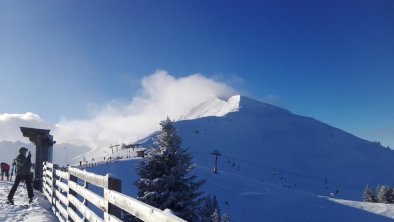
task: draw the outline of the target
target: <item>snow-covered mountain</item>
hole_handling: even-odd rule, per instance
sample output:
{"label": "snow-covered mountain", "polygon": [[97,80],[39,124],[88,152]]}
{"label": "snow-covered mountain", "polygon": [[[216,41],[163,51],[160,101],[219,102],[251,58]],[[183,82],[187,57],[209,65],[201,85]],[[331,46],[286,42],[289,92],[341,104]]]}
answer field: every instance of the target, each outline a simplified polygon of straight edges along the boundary
{"label": "snow-covered mountain", "polygon": [[[219,170],[225,170],[262,180],[267,180],[272,175],[278,175],[281,185],[289,187],[295,187],[323,195],[331,193],[337,193],[342,197],[353,199],[360,199],[363,190],[367,184],[375,186],[379,184],[394,184],[394,178],[390,176],[394,165],[394,152],[374,142],[366,141],[337,128],[328,125],[312,118],[296,115],[284,109],[260,102],[247,97],[237,95],[230,98],[226,101],[212,99],[194,108],[189,114],[184,116],[184,120],[176,122],[176,127],[183,140],[183,146],[189,148],[194,156],[194,161],[198,164],[206,166],[213,166],[213,157],[209,153],[217,149],[222,155],[219,159]],[[152,143],[152,139],[142,140],[147,146]],[[150,138],[155,138],[153,134]]]}
{"label": "snow-covered mountain", "polygon": [[[383,204],[373,204],[360,202],[364,188],[368,184],[374,187],[379,184],[394,185],[394,178],[390,177],[394,164],[394,151],[383,147],[376,143],[364,140],[339,129],[328,125],[312,118],[296,115],[286,110],[242,96],[234,96],[225,101],[218,99],[211,99],[197,106],[175,124],[183,140],[182,146],[189,149],[193,155],[193,160],[197,166],[195,172],[199,178],[208,180],[203,189],[206,194],[216,195],[223,212],[227,212],[234,221],[297,221],[301,222],[312,221],[389,221],[394,218],[394,209]],[[136,196],[136,187],[132,184],[137,178],[135,173],[136,161],[127,161],[108,165],[103,165],[91,170],[100,174],[111,173],[121,178],[124,193]],[[214,158],[210,153],[217,149],[221,154],[218,161],[219,172],[216,176],[212,173]],[[153,134],[138,142],[147,147],[151,146],[157,133]]]}

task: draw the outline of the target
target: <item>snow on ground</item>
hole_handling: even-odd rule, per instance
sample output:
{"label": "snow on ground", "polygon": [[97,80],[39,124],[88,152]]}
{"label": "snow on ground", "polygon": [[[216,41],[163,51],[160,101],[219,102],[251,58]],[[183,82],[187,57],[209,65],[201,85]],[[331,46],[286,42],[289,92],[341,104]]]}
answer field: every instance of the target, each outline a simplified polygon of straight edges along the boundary
{"label": "snow on ground", "polygon": [[393,204],[375,203],[370,203],[362,202],[347,200],[331,198],[328,198],[328,200],[341,204],[355,208],[367,211],[373,213],[378,214],[394,219],[394,206]]}
{"label": "snow on ground", "polygon": [[[216,175],[212,174],[212,168],[199,165],[194,172],[198,178],[208,180],[203,188],[204,194],[216,195],[222,212],[229,214],[232,222],[240,222],[247,221],[254,222],[264,221],[287,222],[313,222],[317,221],[322,222],[330,222],[334,221],[339,222],[357,221],[380,222],[393,221],[394,217],[394,205],[387,204],[367,203],[356,201],[350,201],[327,197],[298,188],[285,187],[279,182],[267,179],[263,181],[255,178],[238,174],[233,172],[221,171]],[[105,165],[101,165],[93,168],[89,168],[88,171],[103,175],[110,173],[114,176],[122,180],[122,192],[135,198],[137,194],[136,186],[132,183],[137,179],[135,168],[138,164],[139,160],[127,160]]]}
{"label": "snow on ground", "polygon": [[12,186],[13,182],[5,181],[0,181],[0,222],[16,222],[14,221],[22,222],[57,222],[58,220],[53,214],[51,210],[51,205],[47,200],[45,196],[38,191],[34,190],[34,195],[35,195],[33,203],[31,205],[27,205],[28,203],[27,193],[25,185],[21,183],[16,192],[14,198],[15,205],[6,204],[7,195]]}

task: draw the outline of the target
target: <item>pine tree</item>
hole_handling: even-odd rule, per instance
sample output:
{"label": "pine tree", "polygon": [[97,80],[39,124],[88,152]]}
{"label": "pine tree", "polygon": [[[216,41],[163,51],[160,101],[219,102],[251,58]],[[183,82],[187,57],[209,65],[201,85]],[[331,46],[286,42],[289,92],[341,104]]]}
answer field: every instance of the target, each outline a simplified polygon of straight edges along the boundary
{"label": "pine tree", "polygon": [[376,202],[375,194],[374,193],[372,189],[368,184],[365,189],[363,194],[363,198],[365,202]]}
{"label": "pine tree", "polygon": [[220,215],[218,211],[218,208],[216,208],[212,214],[211,217],[211,222],[220,222]]}
{"label": "pine tree", "polygon": [[378,186],[377,191],[377,201],[380,203],[393,203],[394,200],[393,195],[393,189],[390,187],[386,185],[381,185],[383,186]]}
{"label": "pine tree", "polygon": [[160,123],[162,129],[155,143],[155,147],[148,153],[146,161],[142,161],[137,168],[137,173],[141,178],[135,183],[138,188],[138,199],[148,204],[163,210],[167,208],[172,210],[178,216],[189,221],[198,221],[198,211],[201,200],[199,197],[202,194],[198,190],[206,181],[196,181],[196,175],[189,175],[194,167],[191,162],[192,158],[191,154],[186,150],[181,148],[181,138],[177,133],[173,122],[168,118]]}
{"label": "pine tree", "polygon": [[225,212],[221,217],[221,218],[220,222],[230,222],[230,218]]}
{"label": "pine tree", "polygon": [[213,203],[213,208],[215,211],[216,209],[219,215],[221,214],[221,213],[217,199],[215,195],[214,195],[212,199]]}
{"label": "pine tree", "polygon": [[[204,197],[202,203],[200,211],[199,209],[200,221],[202,222],[212,221],[212,215],[215,214],[213,213],[217,214],[217,218],[219,219],[220,213],[220,209],[215,194],[212,198],[211,196]],[[215,212],[216,211],[216,213]]]}

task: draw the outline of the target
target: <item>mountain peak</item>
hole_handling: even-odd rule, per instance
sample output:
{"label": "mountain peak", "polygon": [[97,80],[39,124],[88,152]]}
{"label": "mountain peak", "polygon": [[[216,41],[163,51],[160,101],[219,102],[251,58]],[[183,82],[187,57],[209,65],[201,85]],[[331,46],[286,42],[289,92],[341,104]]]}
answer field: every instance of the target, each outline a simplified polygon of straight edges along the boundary
{"label": "mountain peak", "polygon": [[239,109],[238,109],[240,113],[248,115],[259,116],[264,115],[266,116],[291,114],[291,112],[287,110],[262,102],[259,101],[245,96],[239,95],[238,95],[230,98],[230,99],[235,98],[239,101],[238,103]]}
{"label": "mountain peak", "polygon": [[212,98],[200,104],[192,109],[188,114],[181,117],[181,120],[190,119],[195,119],[210,116],[218,116],[218,117],[226,115],[229,113],[238,112],[242,114],[258,116],[263,115],[275,115],[287,113],[287,114],[291,113],[289,111],[264,103],[242,95],[234,95],[227,99],[227,101],[217,98]]}

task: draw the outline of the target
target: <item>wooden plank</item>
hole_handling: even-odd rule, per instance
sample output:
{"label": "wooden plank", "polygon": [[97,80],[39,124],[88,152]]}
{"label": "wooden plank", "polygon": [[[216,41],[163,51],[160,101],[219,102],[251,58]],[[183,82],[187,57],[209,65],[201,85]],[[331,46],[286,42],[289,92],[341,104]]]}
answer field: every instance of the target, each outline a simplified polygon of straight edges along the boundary
{"label": "wooden plank", "polygon": [[105,220],[103,221],[108,222],[123,222],[122,220],[110,214],[106,213],[104,215]]}
{"label": "wooden plank", "polygon": [[44,184],[43,182],[43,186],[44,188],[44,185],[47,190],[49,193],[52,189],[52,185],[50,182],[49,184],[47,180]]}
{"label": "wooden plank", "polygon": [[55,175],[62,178],[66,180],[69,180],[69,173],[67,172],[56,169],[55,171]]}
{"label": "wooden plank", "polygon": [[55,202],[55,204],[54,202],[56,208],[61,215],[65,218],[67,218],[68,215],[66,207],[65,209],[57,199]]}
{"label": "wooden plank", "polygon": [[44,163],[44,167],[53,168],[53,163],[46,161]]}
{"label": "wooden plank", "polygon": [[53,212],[57,218],[58,218],[60,222],[66,222],[63,218],[60,212],[56,211],[55,207],[52,207],[53,211]]}
{"label": "wooden plank", "polygon": [[60,215],[60,213],[58,218],[60,222],[66,222]]}
{"label": "wooden plank", "polygon": [[74,196],[70,196],[69,200],[78,210],[85,218],[86,219],[91,222],[103,222],[103,219],[98,216],[92,211],[82,203],[76,198]]}
{"label": "wooden plank", "polygon": [[67,206],[68,205],[68,201],[69,201],[67,197],[63,195],[60,191],[56,190],[55,193],[56,197],[65,205]]}
{"label": "wooden plank", "polygon": [[96,174],[70,167],[69,169],[69,173],[87,182],[100,187],[104,187],[106,184],[108,180],[108,176],[106,176],[96,175]]}
{"label": "wooden plank", "polygon": [[52,195],[52,191],[50,194],[49,191],[45,190],[44,194],[47,198],[49,202],[50,203],[51,203],[53,196]]}
{"label": "wooden plank", "polygon": [[[68,206],[67,207],[67,213],[72,211],[76,210],[76,208],[73,204],[69,202]],[[67,197],[69,197],[73,195],[76,196],[77,194],[74,190],[70,189],[69,190],[69,191],[67,195]],[[68,183],[72,182],[76,183],[77,181],[77,177],[70,175],[70,181],[69,179]],[[72,221],[72,219],[70,215],[71,214],[68,214],[67,221]]]}
{"label": "wooden plank", "polygon": [[47,180],[49,180],[45,177],[43,177],[43,184],[47,183]]}
{"label": "wooden plank", "polygon": [[62,217],[60,214],[61,213],[56,212],[55,214],[59,221],[62,222],[66,222]]}
{"label": "wooden plank", "polygon": [[51,193],[52,188],[49,184],[45,183],[43,185],[43,191],[47,191],[45,192]]}
{"label": "wooden plank", "polygon": [[157,208],[151,206],[135,199],[115,191],[105,189],[104,192],[109,192],[104,196],[107,196],[109,202],[124,210],[142,220],[148,222],[186,222],[186,221],[174,215],[166,214],[161,210]]}
{"label": "wooden plank", "polygon": [[57,188],[59,188],[64,192],[68,192],[69,190],[69,189],[68,185],[64,183],[59,180],[55,180],[55,185],[59,187]]}
{"label": "wooden plank", "polygon": [[52,179],[52,171],[46,170],[43,172],[43,176],[48,177]]}
{"label": "wooden plank", "polygon": [[43,179],[47,179],[47,175],[46,172],[48,171],[43,171]]}
{"label": "wooden plank", "polygon": [[100,209],[104,211],[108,208],[107,207],[108,202],[104,200],[104,198],[93,192],[84,188],[76,183],[72,181],[69,181],[69,187],[85,199],[89,201],[91,203],[96,206]]}
{"label": "wooden plank", "polygon": [[50,203],[52,203],[52,197],[49,193],[45,192],[44,194],[47,198]]}
{"label": "wooden plank", "polygon": [[50,195],[46,189],[44,190],[43,191],[43,192],[45,196],[47,195],[51,196]]}
{"label": "wooden plank", "polygon": [[68,215],[73,221],[74,222],[84,222],[84,220],[79,217],[71,208],[68,208]]}

